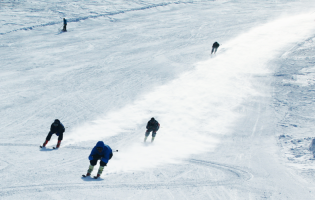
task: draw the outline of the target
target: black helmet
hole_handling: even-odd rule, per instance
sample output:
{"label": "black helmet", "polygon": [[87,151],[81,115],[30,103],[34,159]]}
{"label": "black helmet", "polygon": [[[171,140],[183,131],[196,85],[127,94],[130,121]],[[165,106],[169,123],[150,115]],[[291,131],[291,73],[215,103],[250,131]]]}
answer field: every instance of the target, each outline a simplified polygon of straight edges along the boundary
{"label": "black helmet", "polygon": [[54,126],[58,126],[60,123],[61,122],[57,119],[55,119],[54,124],[53,122]]}
{"label": "black helmet", "polygon": [[153,116],[151,119],[151,121],[155,120]]}

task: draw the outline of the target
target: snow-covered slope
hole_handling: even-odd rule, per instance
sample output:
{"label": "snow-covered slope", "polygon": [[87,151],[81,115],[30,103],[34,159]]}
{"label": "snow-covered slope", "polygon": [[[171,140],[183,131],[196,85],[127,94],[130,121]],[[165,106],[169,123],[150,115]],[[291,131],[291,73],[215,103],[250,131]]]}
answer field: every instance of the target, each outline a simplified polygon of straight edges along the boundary
{"label": "snow-covered slope", "polygon": [[[314,199],[314,160],[307,148],[313,138],[311,122],[313,75],[313,41],[315,26],[314,2],[310,1],[161,1],[128,1],[124,0],[108,1],[78,1],[62,0],[57,2],[21,0],[17,1],[1,1],[0,14],[0,92],[0,140],[0,173],[0,199],[91,199],[95,198],[116,199]],[[100,180],[81,179],[89,165],[87,157],[99,139],[118,151],[108,164]],[[44,142],[51,123],[57,118],[67,127],[60,150],[51,150],[57,139],[54,135],[46,150],[37,147]],[[153,116],[162,124],[154,143],[143,143],[146,122]],[[68,33],[59,33],[63,16],[68,20]],[[215,40],[221,44],[216,55],[210,55],[212,44]]]}

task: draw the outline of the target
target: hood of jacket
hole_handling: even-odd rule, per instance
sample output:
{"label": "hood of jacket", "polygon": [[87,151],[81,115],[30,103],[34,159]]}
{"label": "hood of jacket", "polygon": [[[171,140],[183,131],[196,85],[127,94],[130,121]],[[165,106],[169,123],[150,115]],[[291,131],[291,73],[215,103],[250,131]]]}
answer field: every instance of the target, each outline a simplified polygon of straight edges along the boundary
{"label": "hood of jacket", "polygon": [[99,143],[98,141],[95,147],[97,147],[95,148],[100,147],[104,150],[105,149],[105,145],[103,141],[99,141]]}

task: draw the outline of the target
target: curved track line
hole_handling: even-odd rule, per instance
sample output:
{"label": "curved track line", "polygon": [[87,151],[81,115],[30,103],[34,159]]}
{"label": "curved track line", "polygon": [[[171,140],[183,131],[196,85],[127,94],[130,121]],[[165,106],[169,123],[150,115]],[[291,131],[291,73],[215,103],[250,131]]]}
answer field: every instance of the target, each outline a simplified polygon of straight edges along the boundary
{"label": "curved track line", "polygon": [[189,187],[210,186],[216,186],[236,184],[249,180],[252,176],[249,172],[236,168],[238,167],[208,161],[192,159],[188,161],[188,163],[205,167],[209,168],[215,168],[221,171],[227,176],[220,180],[212,180],[208,178],[201,179],[185,180],[180,180],[176,181],[172,180],[142,182],[138,183],[133,182],[124,182],[120,183],[107,181],[97,180],[91,179],[91,181],[80,183],[69,183],[47,184],[42,184],[22,186],[5,187],[1,188],[0,193],[1,196],[8,196],[19,193],[33,192],[44,191],[66,190],[87,189],[99,189],[118,188],[131,189],[142,190],[167,188]]}
{"label": "curved track line", "polygon": [[[1,171],[2,171],[9,166],[9,163],[3,160],[0,160],[1,161],[0,170]],[[5,163],[3,166],[2,163]]]}

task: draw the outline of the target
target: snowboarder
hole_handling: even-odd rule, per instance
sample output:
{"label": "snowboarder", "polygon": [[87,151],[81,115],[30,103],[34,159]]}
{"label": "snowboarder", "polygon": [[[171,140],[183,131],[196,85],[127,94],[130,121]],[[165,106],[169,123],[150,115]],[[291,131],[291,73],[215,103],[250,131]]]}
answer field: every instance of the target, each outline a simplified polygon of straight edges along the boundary
{"label": "snowboarder", "polygon": [[151,142],[153,142],[156,135],[156,132],[159,130],[160,124],[152,117],[150,121],[148,121],[146,128],[147,129],[145,133],[144,143],[145,141],[146,143],[147,138],[150,134],[151,130],[152,132],[152,137]]}
{"label": "snowboarder", "polygon": [[58,137],[58,142],[56,148],[59,148],[62,140],[63,138],[63,134],[65,131],[65,129],[62,123],[57,119],[55,119],[55,120],[51,125],[50,131],[47,136],[46,139],[46,140],[41,147],[45,147],[50,140],[53,134],[56,134]]}
{"label": "snowboarder", "polygon": [[214,53],[215,54],[217,50],[220,45],[218,42],[214,42],[216,43],[213,43],[211,54]]}
{"label": "snowboarder", "polygon": [[61,31],[66,32],[67,31],[66,27],[67,25],[67,21],[64,17],[63,20],[63,30]]}
{"label": "snowboarder", "polygon": [[107,166],[108,161],[112,158],[113,155],[112,150],[108,145],[104,144],[104,142],[100,140],[92,150],[90,156],[89,154],[90,165],[86,175],[82,175],[83,177],[90,176],[92,171],[93,171],[94,167],[97,163],[98,160],[100,160],[100,166],[98,171],[97,176],[93,177],[96,179],[99,178],[102,173],[105,166]]}

